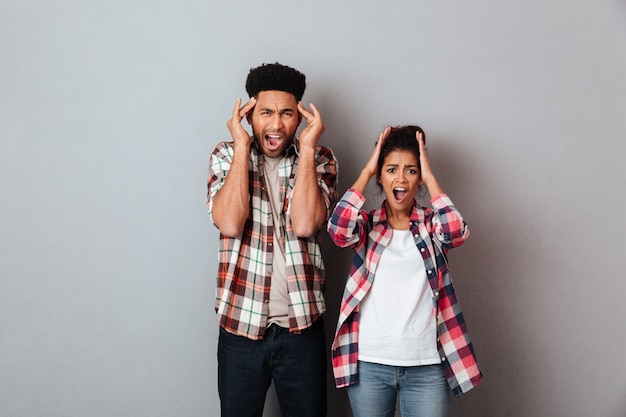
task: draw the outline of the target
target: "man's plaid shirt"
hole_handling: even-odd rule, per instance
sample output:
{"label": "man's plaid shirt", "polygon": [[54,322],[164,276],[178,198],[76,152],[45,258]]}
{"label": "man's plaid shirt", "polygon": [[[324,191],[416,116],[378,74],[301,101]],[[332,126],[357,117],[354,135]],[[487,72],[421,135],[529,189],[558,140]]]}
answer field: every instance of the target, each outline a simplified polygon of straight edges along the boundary
{"label": "man's plaid shirt", "polygon": [[[446,260],[446,250],[462,245],[470,233],[463,219],[447,195],[443,194],[431,199],[432,209],[414,206],[410,221],[410,229],[414,237],[416,245],[422,255],[433,295],[433,313],[437,318],[437,344],[447,380],[455,396],[465,393],[479,383],[482,378],[456,296]],[[344,387],[358,382],[358,339],[359,305],[373,284],[377,267],[382,254],[392,237],[392,230],[388,225],[384,203],[379,209],[369,211],[361,210],[366,198],[359,192],[350,188],[344,195],[337,205],[328,223],[329,234],[337,246],[353,248],[356,252],[343,295],[337,327],[332,347],[332,363],[337,387]]]}
{"label": "man's plaid shirt", "polygon": [[[325,271],[321,254],[319,233],[310,238],[298,238],[292,228],[290,212],[292,195],[298,167],[298,142],[296,138],[279,165],[280,190],[285,229],[282,234],[284,241],[274,242],[273,219],[263,173],[264,158],[256,143],[252,142],[249,160],[250,213],[241,236],[232,239],[220,234],[218,254],[218,269],[215,306],[220,326],[233,333],[257,340],[262,339],[267,325],[273,254],[273,245],[280,244],[285,246],[287,287],[290,299],[289,312],[289,327],[291,332],[298,332],[310,326],[325,310],[323,294],[325,279]],[[208,210],[211,215],[213,201],[227,177],[233,158],[233,142],[223,142],[217,145],[210,158],[208,180]],[[329,215],[332,201],[337,197],[336,185],[337,165],[335,157],[330,149],[317,145],[315,157],[318,185],[324,197]]]}

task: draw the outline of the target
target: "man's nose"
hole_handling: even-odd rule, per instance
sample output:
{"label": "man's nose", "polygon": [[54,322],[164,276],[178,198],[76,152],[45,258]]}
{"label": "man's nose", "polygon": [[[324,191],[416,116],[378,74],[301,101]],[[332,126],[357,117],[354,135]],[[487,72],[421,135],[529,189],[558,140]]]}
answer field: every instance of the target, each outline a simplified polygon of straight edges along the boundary
{"label": "man's nose", "polygon": [[272,128],[277,129],[281,127],[282,125],[282,119],[280,114],[275,113],[272,117],[270,121],[270,126],[271,124]]}

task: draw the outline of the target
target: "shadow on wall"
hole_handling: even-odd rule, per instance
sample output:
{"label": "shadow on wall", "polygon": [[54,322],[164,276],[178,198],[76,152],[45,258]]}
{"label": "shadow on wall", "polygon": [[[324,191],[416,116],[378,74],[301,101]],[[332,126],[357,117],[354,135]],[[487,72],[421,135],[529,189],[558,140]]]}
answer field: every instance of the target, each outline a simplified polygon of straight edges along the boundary
{"label": "shadow on wall", "polygon": [[[451,417],[467,416],[532,415],[533,408],[526,400],[537,396],[524,382],[533,378],[526,364],[533,359],[528,355],[533,338],[524,317],[529,306],[526,285],[511,278],[528,269],[528,263],[538,259],[546,252],[539,242],[530,245],[531,237],[519,234],[520,229],[532,237],[534,209],[532,211],[533,199],[519,193],[519,188],[513,185],[520,179],[499,161],[483,159],[470,138],[451,139],[435,137],[429,148],[435,171],[445,191],[450,195],[470,227],[471,236],[465,245],[449,252],[450,268],[459,300],[484,378],[479,386],[460,398],[452,400]],[[515,395],[511,395],[511,384],[515,384]],[[478,189],[481,199],[474,197]],[[488,401],[499,397],[502,401]],[[515,375],[516,381],[511,381],[510,377]]]}

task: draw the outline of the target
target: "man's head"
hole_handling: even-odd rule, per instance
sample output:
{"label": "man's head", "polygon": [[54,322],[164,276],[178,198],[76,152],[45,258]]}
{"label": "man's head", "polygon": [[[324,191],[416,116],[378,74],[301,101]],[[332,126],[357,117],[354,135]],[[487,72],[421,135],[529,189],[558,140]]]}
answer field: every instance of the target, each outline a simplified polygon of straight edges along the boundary
{"label": "man's head", "polygon": [[248,113],[247,119],[252,127],[254,137],[265,155],[275,157],[282,155],[291,144],[301,121],[301,116],[298,110],[297,106],[304,93],[305,87],[305,76],[295,69],[277,63],[273,64],[267,64],[251,69],[246,82],[246,89],[250,97],[256,97],[255,107]]}

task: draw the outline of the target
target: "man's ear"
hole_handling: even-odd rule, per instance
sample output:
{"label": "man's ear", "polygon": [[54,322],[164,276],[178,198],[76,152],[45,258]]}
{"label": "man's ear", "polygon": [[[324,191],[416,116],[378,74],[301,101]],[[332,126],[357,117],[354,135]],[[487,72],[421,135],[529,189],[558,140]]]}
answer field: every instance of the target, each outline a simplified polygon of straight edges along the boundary
{"label": "man's ear", "polygon": [[245,117],[249,125],[252,125],[252,113],[254,109],[253,109],[249,111],[248,112]]}

